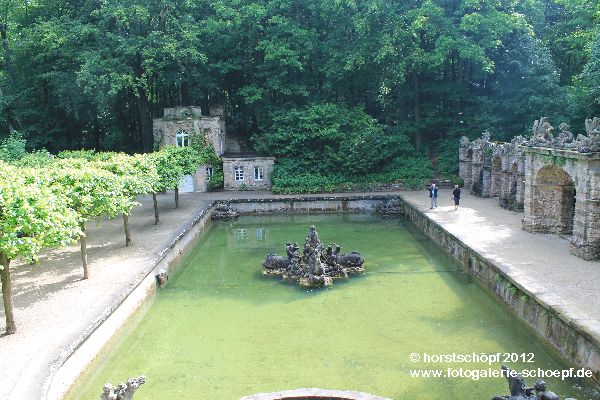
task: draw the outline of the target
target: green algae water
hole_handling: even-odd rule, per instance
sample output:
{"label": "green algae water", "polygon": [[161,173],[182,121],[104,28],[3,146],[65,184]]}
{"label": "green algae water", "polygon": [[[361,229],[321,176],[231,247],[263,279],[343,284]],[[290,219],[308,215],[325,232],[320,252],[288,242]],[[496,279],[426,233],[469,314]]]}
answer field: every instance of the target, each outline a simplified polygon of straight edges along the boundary
{"label": "green algae water", "polygon": [[[256,393],[307,387],[361,391],[396,399],[488,399],[495,395],[508,393],[508,385],[503,377],[472,379],[460,377],[459,370],[499,370],[501,363],[471,362],[423,362],[424,356],[488,354],[504,353],[525,354],[524,360],[508,364],[515,369],[567,369],[567,365],[559,359],[523,324],[486,293],[452,260],[406,222],[396,219],[383,219],[367,214],[243,217],[232,223],[217,223],[185,253],[179,267],[168,282],[89,369],[67,398],[97,400],[105,383],[113,383],[144,374],[148,380],[135,395],[135,399],[235,399]],[[285,254],[285,241],[297,241],[302,245],[310,224],[316,224],[322,243],[335,242],[342,245],[342,252],[359,251],[365,258],[366,274],[346,280],[336,280],[330,289],[307,290],[261,274],[261,263],[267,253]],[[595,398],[591,390],[573,380],[545,379],[550,389],[565,397],[584,399]],[[442,377],[414,377],[418,370],[442,371]],[[410,361],[413,353],[419,355],[420,361]],[[536,379],[528,378],[527,383],[532,385]]]}

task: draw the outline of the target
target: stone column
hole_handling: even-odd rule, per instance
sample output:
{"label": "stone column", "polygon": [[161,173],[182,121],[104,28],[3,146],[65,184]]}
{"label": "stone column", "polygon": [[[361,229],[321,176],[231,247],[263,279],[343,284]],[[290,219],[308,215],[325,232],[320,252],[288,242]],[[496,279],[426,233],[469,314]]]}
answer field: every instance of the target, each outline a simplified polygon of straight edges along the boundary
{"label": "stone column", "polygon": [[491,164],[491,172],[490,195],[492,197],[499,197],[501,193],[502,189],[502,159],[501,154],[503,154],[499,151],[494,153]]}
{"label": "stone column", "polygon": [[514,201],[513,210],[518,211],[524,211],[525,195],[525,190],[527,178],[525,173],[526,169],[526,163],[524,155],[521,154],[517,160],[517,170],[516,174],[513,178],[516,182],[516,195]]}
{"label": "stone column", "polygon": [[581,258],[588,260],[600,259],[600,167],[598,160],[594,160],[587,165],[587,169],[583,166],[580,167],[580,171],[588,173],[586,177],[581,176],[577,186],[575,212],[575,216],[573,226],[573,236],[570,248],[571,253]]}
{"label": "stone column", "polygon": [[481,193],[481,197],[490,197],[492,182],[492,170],[491,153],[492,149],[488,143],[484,143],[484,146],[482,150],[483,161],[482,168],[483,174],[482,172]]}
{"label": "stone column", "polygon": [[206,169],[209,165],[203,165],[198,166],[197,170],[193,176],[194,180],[195,192],[208,192],[208,179]]}
{"label": "stone column", "polygon": [[459,148],[459,177],[463,179],[464,183],[464,187],[471,187],[472,183],[472,178],[471,174],[472,170],[472,146],[468,143],[468,139],[465,141],[461,140],[461,145]]}
{"label": "stone column", "polygon": [[499,204],[502,208],[509,209],[511,202],[510,203],[511,186],[513,178],[512,175],[512,168],[514,155],[510,146],[507,150],[503,155],[501,160],[500,183]]}
{"label": "stone column", "polygon": [[481,147],[474,147],[472,155],[471,172],[471,184],[469,188],[471,192],[476,195],[481,195],[482,187],[482,177],[481,179],[482,171],[482,154]]}
{"label": "stone column", "polygon": [[[524,208],[524,216],[522,220],[522,228],[527,231],[534,232],[536,227],[536,218],[534,212],[533,186],[536,172],[534,162],[534,153],[528,152],[525,155],[525,182],[523,190]],[[517,198],[520,198],[518,189],[520,185],[517,185]]]}

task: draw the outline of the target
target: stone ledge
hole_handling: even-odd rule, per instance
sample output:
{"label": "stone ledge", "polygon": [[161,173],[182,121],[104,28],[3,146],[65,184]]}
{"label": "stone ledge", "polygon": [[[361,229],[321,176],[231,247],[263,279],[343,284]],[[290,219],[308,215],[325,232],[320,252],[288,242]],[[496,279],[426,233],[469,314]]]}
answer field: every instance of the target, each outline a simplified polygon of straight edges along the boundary
{"label": "stone ledge", "polygon": [[376,396],[367,393],[351,391],[329,390],[314,388],[305,388],[269,393],[261,393],[241,398],[240,400],[307,400],[311,399],[318,400],[324,400],[328,399],[333,400],[389,400],[391,399]]}

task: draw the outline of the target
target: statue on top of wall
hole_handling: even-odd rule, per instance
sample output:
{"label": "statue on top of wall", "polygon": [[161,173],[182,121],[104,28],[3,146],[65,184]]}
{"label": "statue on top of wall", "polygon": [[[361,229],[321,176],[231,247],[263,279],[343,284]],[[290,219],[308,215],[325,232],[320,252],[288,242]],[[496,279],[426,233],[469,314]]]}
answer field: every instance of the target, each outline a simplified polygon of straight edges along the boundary
{"label": "statue on top of wall", "polygon": [[462,136],[460,139],[460,147],[468,147],[470,142],[468,138],[466,136]]}
{"label": "statue on top of wall", "polygon": [[520,135],[517,136],[511,139],[510,146],[511,146],[511,150],[517,150],[519,146],[525,143],[526,143],[527,139],[524,137]]}
{"label": "statue on top of wall", "polygon": [[560,131],[555,140],[557,147],[566,148],[573,147],[574,143],[574,135],[570,130],[570,126],[564,122],[559,125]]}
{"label": "statue on top of wall", "polygon": [[547,145],[553,141],[553,133],[554,127],[547,121],[547,117],[542,117],[538,120],[535,120],[532,130],[532,135],[530,140],[530,144],[535,145],[539,145],[543,146]]}
{"label": "statue on top of wall", "polygon": [[586,135],[578,135],[577,139],[578,145],[578,151],[582,153],[596,152],[600,151],[600,118],[596,117],[592,119],[586,119],[585,121]]}
{"label": "statue on top of wall", "polygon": [[484,142],[490,142],[491,140],[491,133],[489,131],[484,131],[482,134],[482,138],[480,139]]}
{"label": "statue on top of wall", "polygon": [[600,118],[596,117],[592,118],[594,119],[586,119],[585,121],[585,125],[587,135],[592,134],[599,135],[600,133]]}

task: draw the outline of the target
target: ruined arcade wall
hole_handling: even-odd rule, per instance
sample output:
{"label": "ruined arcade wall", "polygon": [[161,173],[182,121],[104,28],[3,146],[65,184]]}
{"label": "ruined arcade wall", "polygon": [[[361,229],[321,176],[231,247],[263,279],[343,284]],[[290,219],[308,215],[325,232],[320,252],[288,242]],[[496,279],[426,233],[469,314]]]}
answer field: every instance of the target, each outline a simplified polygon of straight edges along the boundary
{"label": "ruined arcade wall", "polygon": [[525,162],[525,157],[520,145],[523,140],[519,136],[510,143],[491,142],[489,133],[484,133],[480,139],[470,141],[465,137],[461,138],[459,153],[459,175],[464,181],[464,186],[473,194],[483,197],[498,197],[500,205],[504,208],[519,211],[523,209],[524,202]]}

